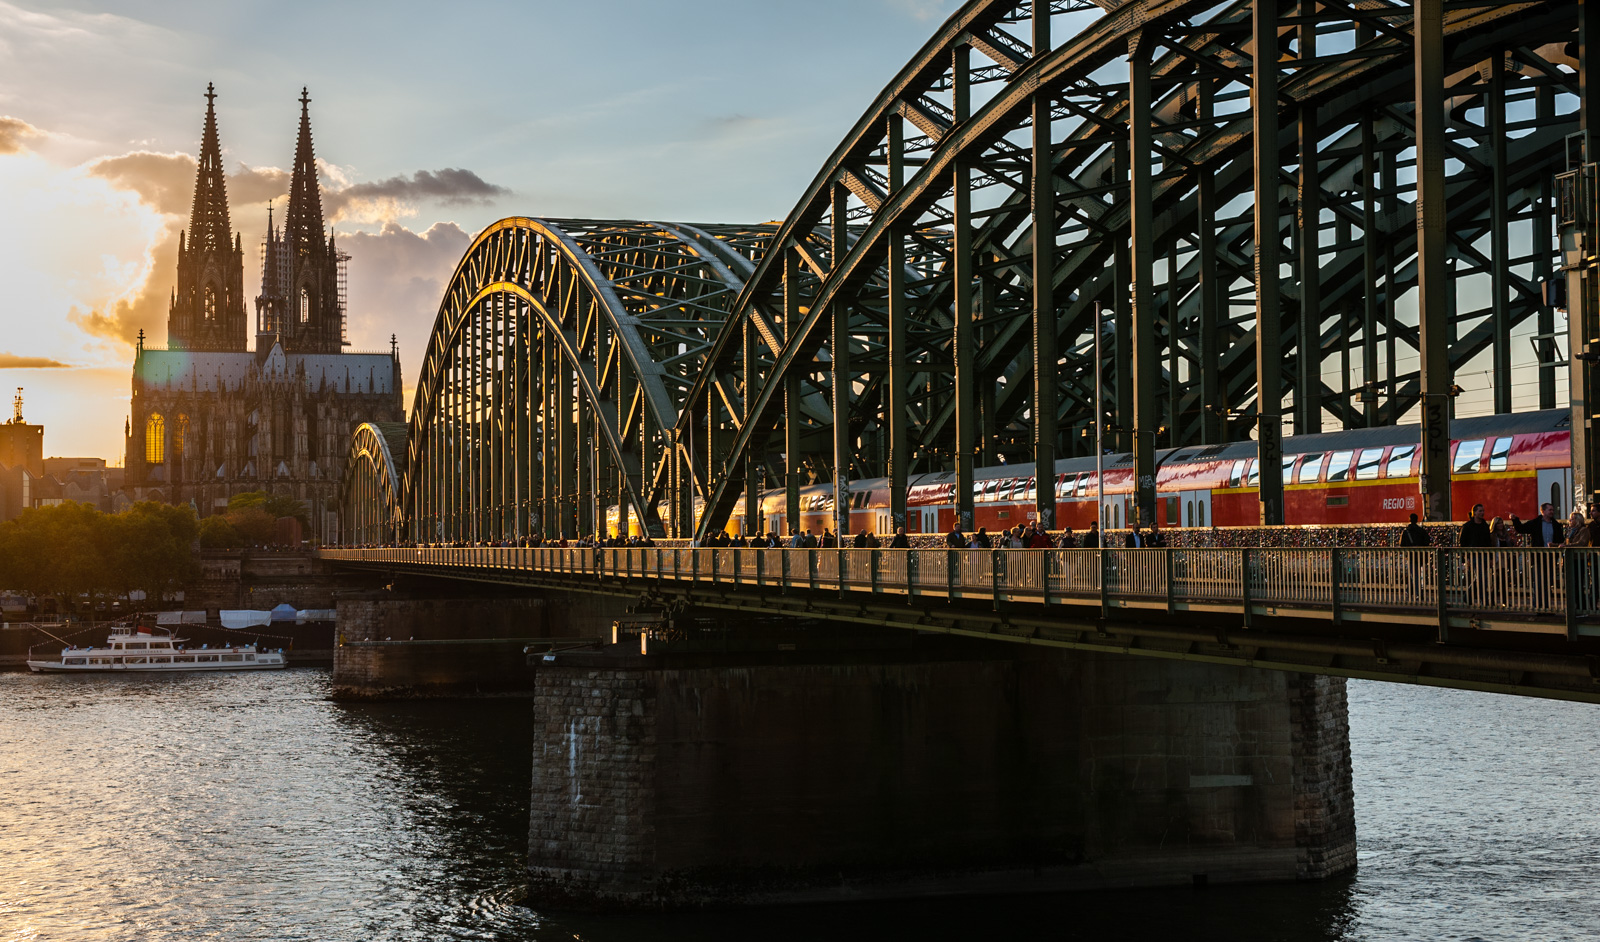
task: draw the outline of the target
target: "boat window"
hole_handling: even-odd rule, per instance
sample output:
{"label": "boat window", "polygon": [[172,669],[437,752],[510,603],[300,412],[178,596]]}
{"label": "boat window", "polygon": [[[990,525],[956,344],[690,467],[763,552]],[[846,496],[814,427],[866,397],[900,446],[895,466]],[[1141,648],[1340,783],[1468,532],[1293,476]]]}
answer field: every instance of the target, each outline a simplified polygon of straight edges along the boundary
{"label": "boat window", "polygon": [[1468,474],[1477,473],[1486,442],[1482,440],[1461,441],[1457,447],[1455,459],[1453,463],[1453,474]]}
{"label": "boat window", "polygon": [[253,654],[245,654],[245,661],[255,661],[255,655]]}
{"label": "boat window", "polygon": [[69,665],[82,665],[86,664],[86,658],[68,658],[64,662]]}
{"label": "boat window", "polygon": [[1249,472],[1246,485],[1248,487],[1259,487],[1259,460],[1249,460]]}
{"label": "boat window", "polygon": [[1301,484],[1318,482],[1324,457],[1323,453],[1307,454],[1302,461],[1296,482]]}
{"label": "boat window", "polygon": [[1490,455],[1489,471],[1503,471],[1507,469],[1509,452],[1513,443],[1513,439],[1509,437],[1502,437],[1495,440]]}
{"label": "boat window", "polygon": [[203,655],[196,658],[200,662],[213,662],[217,661],[217,655]]}
{"label": "boat window", "polygon": [[170,642],[156,642],[151,644],[151,649],[170,649],[171,646]]}
{"label": "boat window", "polygon": [[169,657],[151,657],[151,663],[171,663],[172,659]]}
{"label": "boat window", "polygon": [[1246,462],[1242,460],[1233,462],[1231,467],[1227,486],[1231,488],[1235,488],[1239,487],[1244,479],[1244,475]]}
{"label": "boat window", "polygon": [[1379,478],[1382,464],[1383,449],[1378,448],[1360,450],[1355,462],[1355,480],[1374,480]]}
{"label": "boat window", "polygon": [[146,643],[141,642],[137,643],[128,643],[124,646],[128,649],[146,649]]}
{"label": "boat window", "polygon": [[222,661],[233,662],[241,661],[241,655],[235,654],[226,654],[221,656]]}
{"label": "boat window", "polygon": [[1341,482],[1349,480],[1350,466],[1354,455],[1350,450],[1332,453],[1329,461],[1326,478],[1328,482]]}
{"label": "boat window", "polygon": [[174,662],[183,663],[194,663],[196,659],[195,656],[177,656],[173,658]]}
{"label": "boat window", "polygon": [[1417,450],[1417,446],[1405,446],[1392,449],[1387,466],[1386,478],[1398,478],[1409,477],[1413,457]]}

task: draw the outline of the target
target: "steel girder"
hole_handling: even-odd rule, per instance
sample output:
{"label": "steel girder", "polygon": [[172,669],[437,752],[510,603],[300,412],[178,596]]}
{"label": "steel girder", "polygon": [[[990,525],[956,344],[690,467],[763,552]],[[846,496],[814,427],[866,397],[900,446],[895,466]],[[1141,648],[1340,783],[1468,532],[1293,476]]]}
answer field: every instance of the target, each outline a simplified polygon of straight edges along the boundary
{"label": "steel girder", "polygon": [[[512,218],[495,223],[475,238],[448,284],[423,362],[411,416],[401,499],[408,540],[511,540],[537,533],[550,536],[597,530],[606,504],[619,504],[655,536],[665,533],[657,508],[685,472],[679,453],[688,447],[672,438],[687,391],[702,373],[706,353],[776,226],[695,226],[662,223]],[[667,518],[685,519],[675,507]]]}
{"label": "steel girder", "polygon": [[[1279,422],[1298,432],[1398,422],[1423,395],[1422,334],[1444,347],[1445,383],[1487,359],[1495,410],[1512,409],[1511,331],[1537,319],[1540,407],[1555,405],[1554,320],[1537,287],[1553,265],[1550,177],[1564,166],[1563,139],[1577,128],[1576,2],[1442,4],[1437,52],[1412,43],[1412,6],[1379,0],[1230,3],[1145,0],[1101,7],[1059,0],[975,0],[956,13],[875,100],[807,189],[746,284],[680,415],[678,436],[705,429],[687,461],[706,508],[697,532],[721,528],[766,467],[793,490],[805,478],[834,481],[841,508],[849,476],[889,477],[899,524],[909,474],[954,467],[961,501],[970,502],[972,464],[997,460],[1049,462],[1056,454],[1083,453],[1090,439],[1094,310],[1107,310],[1109,416],[1119,449],[1135,451],[1141,515],[1153,512],[1153,447],[1247,438],[1260,426],[1264,464],[1274,464]],[[1443,227],[1447,285],[1424,304],[1437,323],[1418,321],[1415,63],[1422,58],[1442,74],[1445,220],[1434,206],[1425,222]],[[1255,61],[1256,36],[1277,38],[1272,63]],[[1055,498],[1041,487],[1037,510],[1047,521]],[[1258,231],[1276,236],[1258,253]],[[1261,127],[1273,141],[1254,147]]]}

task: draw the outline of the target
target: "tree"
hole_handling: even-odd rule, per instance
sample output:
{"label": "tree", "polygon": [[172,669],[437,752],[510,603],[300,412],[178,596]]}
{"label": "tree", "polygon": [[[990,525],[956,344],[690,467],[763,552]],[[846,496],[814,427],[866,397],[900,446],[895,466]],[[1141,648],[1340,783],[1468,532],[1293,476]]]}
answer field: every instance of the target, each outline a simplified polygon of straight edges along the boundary
{"label": "tree", "polygon": [[243,540],[237,528],[223,515],[211,515],[199,522],[199,537],[202,548],[232,548],[240,546]]}
{"label": "tree", "polygon": [[308,509],[304,502],[292,497],[281,495],[271,495],[261,490],[237,494],[229,499],[227,512],[230,516],[252,509],[258,509],[271,516],[273,520],[283,517],[296,517],[304,527],[309,527],[309,518]]}
{"label": "tree", "polygon": [[71,601],[83,595],[94,597],[140,589],[157,598],[193,579],[199,572],[193,549],[200,527],[191,508],[142,501],[120,515],[107,515],[88,505],[69,501],[58,505],[27,509],[16,519],[0,525],[0,584],[39,595],[53,595]]}

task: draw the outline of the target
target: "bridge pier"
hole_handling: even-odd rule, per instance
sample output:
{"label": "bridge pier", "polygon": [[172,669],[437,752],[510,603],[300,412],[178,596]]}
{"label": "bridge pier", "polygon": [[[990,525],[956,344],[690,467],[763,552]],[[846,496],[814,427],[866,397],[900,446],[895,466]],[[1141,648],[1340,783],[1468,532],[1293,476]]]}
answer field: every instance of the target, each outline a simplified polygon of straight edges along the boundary
{"label": "bridge pier", "polygon": [[429,587],[372,593],[338,600],[332,696],[345,700],[476,696],[531,695],[534,680],[525,648],[559,647],[609,639],[611,622],[625,611],[624,599],[556,593],[459,597],[460,586],[452,593],[442,595]]}
{"label": "bridge pier", "polygon": [[537,670],[528,881],[534,906],[627,909],[1322,878],[1354,868],[1355,840],[1344,680],[1157,659],[1003,647],[922,636],[885,650],[649,654],[621,650],[544,657]]}

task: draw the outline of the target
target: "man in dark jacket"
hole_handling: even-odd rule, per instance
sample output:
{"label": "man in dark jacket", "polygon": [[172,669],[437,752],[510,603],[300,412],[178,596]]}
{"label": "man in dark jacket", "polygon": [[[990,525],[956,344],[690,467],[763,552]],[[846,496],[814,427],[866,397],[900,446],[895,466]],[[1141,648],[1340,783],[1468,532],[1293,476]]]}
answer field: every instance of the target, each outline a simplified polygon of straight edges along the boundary
{"label": "man in dark jacket", "polygon": [[1431,539],[1426,530],[1420,527],[1417,514],[1413,513],[1410,517],[1410,522],[1402,532],[1400,540],[1400,547],[1425,547],[1431,544]]}
{"label": "man in dark jacket", "polygon": [[945,540],[947,547],[952,548],[965,548],[969,545],[967,539],[958,526],[953,526],[950,532],[946,535]]}
{"label": "man in dark jacket", "polygon": [[970,542],[970,546],[976,548],[992,548],[992,542],[990,537],[987,532],[986,527],[980,527],[977,532],[972,538]]}
{"label": "man in dark jacket", "polygon": [[1458,543],[1462,547],[1492,547],[1494,543],[1489,524],[1484,518],[1484,505],[1480,503],[1474,505],[1468,520],[1462,526]]}
{"label": "man in dark jacket", "polygon": [[1131,526],[1128,532],[1124,539],[1124,548],[1140,548],[1146,545],[1145,541],[1137,526]]}
{"label": "man in dark jacket", "polygon": [[1083,537],[1082,548],[1091,549],[1099,549],[1101,539],[1099,525],[1098,521],[1093,521]]}
{"label": "man in dark jacket", "polygon": [[904,525],[897,528],[895,533],[888,548],[910,549],[909,540]]}
{"label": "man in dark jacket", "polygon": [[1564,545],[1566,540],[1563,522],[1556,517],[1554,504],[1548,502],[1541,505],[1541,516],[1529,521],[1523,521],[1515,514],[1510,515],[1512,526],[1518,532],[1529,536],[1529,545],[1535,547],[1554,547]]}

